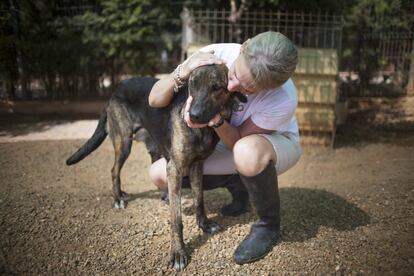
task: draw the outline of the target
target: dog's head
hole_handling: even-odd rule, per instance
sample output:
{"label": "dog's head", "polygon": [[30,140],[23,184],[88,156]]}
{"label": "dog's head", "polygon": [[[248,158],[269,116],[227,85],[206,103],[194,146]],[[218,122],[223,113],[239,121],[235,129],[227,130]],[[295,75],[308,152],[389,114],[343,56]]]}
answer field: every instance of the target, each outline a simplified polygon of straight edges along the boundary
{"label": "dog's head", "polygon": [[216,115],[220,113],[224,118],[228,118],[232,110],[237,99],[242,102],[246,102],[247,100],[245,96],[238,92],[230,92],[227,90],[228,76],[228,69],[225,64],[215,65],[208,65],[199,67],[192,71],[188,84],[188,92],[193,98],[190,110],[190,118],[195,123],[208,123]]}

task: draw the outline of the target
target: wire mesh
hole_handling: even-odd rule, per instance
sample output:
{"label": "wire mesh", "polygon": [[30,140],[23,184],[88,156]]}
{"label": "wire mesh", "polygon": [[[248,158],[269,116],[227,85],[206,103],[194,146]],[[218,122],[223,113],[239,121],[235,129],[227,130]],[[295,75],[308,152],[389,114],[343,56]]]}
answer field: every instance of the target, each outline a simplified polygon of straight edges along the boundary
{"label": "wire mesh", "polygon": [[239,43],[259,33],[271,30],[280,32],[287,36],[299,47],[314,48],[333,48],[340,49],[342,37],[343,19],[341,15],[326,13],[285,12],[279,11],[274,12],[262,11],[251,11],[245,12],[241,18],[235,23],[229,22],[230,11],[222,10],[204,10],[194,10],[188,11],[190,19],[188,27],[193,31],[193,40],[188,43],[230,43],[234,42]]}

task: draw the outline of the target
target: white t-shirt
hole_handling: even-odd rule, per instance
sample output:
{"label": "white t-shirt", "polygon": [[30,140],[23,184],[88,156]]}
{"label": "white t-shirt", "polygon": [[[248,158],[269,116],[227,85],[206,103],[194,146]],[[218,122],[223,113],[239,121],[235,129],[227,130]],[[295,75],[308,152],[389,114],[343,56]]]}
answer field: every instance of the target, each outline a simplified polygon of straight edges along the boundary
{"label": "white t-shirt", "polygon": [[[262,91],[258,93],[246,95],[248,100],[237,112],[233,112],[230,124],[237,127],[250,117],[251,119],[258,127],[269,130],[274,130],[280,133],[285,133],[292,137],[299,143],[299,133],[297,121],[294,115],[298,101],[296,88],[292,80],[290,79],[280,87],[276,89],[266,91]],[[229,68],[238,56],[240,52],[241,44],[227,43],[209,45],[201,49],[201,51],[207,51],[214,50],[214,55],[224,60]]]}

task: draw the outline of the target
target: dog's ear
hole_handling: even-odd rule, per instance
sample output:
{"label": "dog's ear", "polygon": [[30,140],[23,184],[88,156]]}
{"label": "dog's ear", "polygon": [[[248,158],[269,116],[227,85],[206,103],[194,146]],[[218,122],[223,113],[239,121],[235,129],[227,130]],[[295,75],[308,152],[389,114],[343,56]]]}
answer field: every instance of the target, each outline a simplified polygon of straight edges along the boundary
{"label": "dog's ear", "polygon": [[247,97],[243,94],[239,92],[231,92],[231,97],[234,98],[238,99],[240,102],[245,103],[247,102]]}
{"label": "dog's ear", "polygon": [[225,119],[229,120],[231,117],[232,112],[235,112],[240,110],[240,106],[241,106],[240,102],[245,103],[247,102],[247,100],[246,96],[239,92],[230,92],[230,97],[228,102],[227,103],[225,110],[223,110],[221,114]]}
{"label": "dog's ear", "polygon": [[216,64],[217,67],[221,69],[219,70],[222,70],[226,76],[227,76],[229,68],[228,70],[228,67],[224,64]]}
{"label": "dog's ear", "polygon": [[226,65],[224,64],[215,64],[216,68],[218,68],[218,71],[221,71],[219,75],[220,76],[219,79],[221,79],[226,87],[227,87],[228,81],[228,71],[229,71]]}

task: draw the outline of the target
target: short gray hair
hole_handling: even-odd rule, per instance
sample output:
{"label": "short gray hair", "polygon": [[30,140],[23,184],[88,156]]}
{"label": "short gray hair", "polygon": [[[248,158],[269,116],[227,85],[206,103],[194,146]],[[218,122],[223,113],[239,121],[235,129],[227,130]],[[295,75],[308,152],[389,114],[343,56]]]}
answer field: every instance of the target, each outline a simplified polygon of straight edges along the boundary
{"label": "short gray hair", "polygon": [[296,47],[293,44],[286,36],[278,32],[269,31],[257,35],[247,42],[242,53],[245,58],[255,82],[256,86],[263,89],[267,89],[279,87],[291,77],[295,70],[298,60],[298,55]]}

